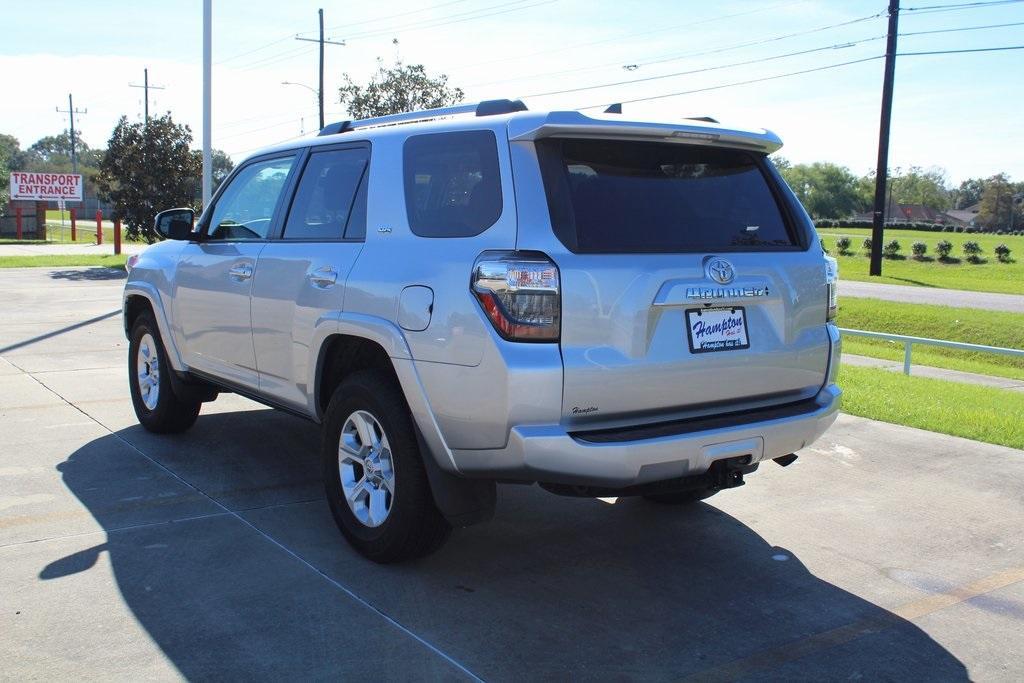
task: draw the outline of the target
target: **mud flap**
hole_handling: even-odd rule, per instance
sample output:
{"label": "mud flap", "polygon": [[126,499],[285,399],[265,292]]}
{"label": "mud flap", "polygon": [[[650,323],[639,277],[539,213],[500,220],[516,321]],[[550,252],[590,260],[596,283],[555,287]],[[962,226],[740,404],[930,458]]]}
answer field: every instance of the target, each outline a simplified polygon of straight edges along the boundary
{"label": "mud flap", "polygon": [[463,478],[444,471],[436,462],[419,429],[414,425],[418,445],[430,485],[435,504],[449,523],[457,529],[488,521],[493,517],[496,504],[496,483],[492,480]]}

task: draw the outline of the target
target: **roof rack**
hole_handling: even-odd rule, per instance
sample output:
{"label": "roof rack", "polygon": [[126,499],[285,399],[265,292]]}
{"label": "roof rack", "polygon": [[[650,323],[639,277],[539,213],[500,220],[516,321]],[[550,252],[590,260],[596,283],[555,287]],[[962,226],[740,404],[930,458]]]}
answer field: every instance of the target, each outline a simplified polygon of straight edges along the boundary
{"label": "roof rack", "polygon": [[528,110],[521,100],[498,99],[458,105],[389,115],[358,120],[336,122],[324,126],[317,135],[321,136],[339,134],[362,128],[397,125],[471,113],[478,117],[504,114]]}

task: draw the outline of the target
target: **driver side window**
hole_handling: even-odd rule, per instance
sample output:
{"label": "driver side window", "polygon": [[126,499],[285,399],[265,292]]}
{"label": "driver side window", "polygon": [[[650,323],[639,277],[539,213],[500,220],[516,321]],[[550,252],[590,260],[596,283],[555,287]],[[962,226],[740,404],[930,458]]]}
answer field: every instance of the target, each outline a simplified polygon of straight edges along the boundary
{"label": "driver side window", "polygon": [[253,163],[241,170],[231,181],[214,206],[208,229],[209,240],[253,240],[266,239],[269,233],[275,209],[283,189],[287,183],[295,158],[290,156]]}

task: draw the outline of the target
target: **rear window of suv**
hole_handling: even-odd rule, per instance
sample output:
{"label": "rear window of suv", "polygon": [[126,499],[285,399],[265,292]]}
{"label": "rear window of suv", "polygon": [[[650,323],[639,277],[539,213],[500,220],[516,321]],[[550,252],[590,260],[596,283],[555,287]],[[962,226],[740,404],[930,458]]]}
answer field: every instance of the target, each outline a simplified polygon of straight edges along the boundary
{"label": "rear window of suv", "polygon": [[668,143],[587,139],[548,139],[538,143],[552,223],[560,240],[576,253],[684,253],[691,252],[791,250],[796,244],[757,155],[745,151]]}

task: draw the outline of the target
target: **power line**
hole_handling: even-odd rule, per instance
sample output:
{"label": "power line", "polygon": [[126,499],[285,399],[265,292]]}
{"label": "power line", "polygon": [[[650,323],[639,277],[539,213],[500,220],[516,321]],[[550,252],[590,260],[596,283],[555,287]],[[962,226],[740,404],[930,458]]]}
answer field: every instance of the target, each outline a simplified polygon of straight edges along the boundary
{"label": "power line", "polygon": [[[235,59],[261,51],[273,46],[294,40],[296,36],[312,32],[310,31],[301,31],[297,33],[291,33],[283,37],[264,44],[249,50],[237,53],[218,61],[214,64],[222,64]],[[465,2],[468,0],[449,0],[449,1],[407,12],[369,19],[349,24],[347,26],[361,25],[417,13],[439,8],[445,6]],[[329,27],[330,30],[343,27],[339,25],[333,27]]]}
{"label": "power line", "polygon": [[982,7],[1012,4],[1024,2],[1024,0],[991,0],[975,2],[936,5],[904,8],[900,11],[908,12],[929,11],[937,11],[967,9]]}
{"label": "power line", "polygon": [[539,56],[596,45],[619,41],[624,39],[695,26],[781,8],[806,2],[806,0],[794,0],[794,1],[745,11],[712,17],[689,23],[670,26],[652,30],[625,34],[601,40],[572,44],[522,55],[478,62],[471,65],[472,68],[508,61]]}
{"label": "power line", "polygon": [[[530,4],[522,5],[528,0],[515,0],[511,2],[491,6],[482,10],[478,9],[454,15],[450,15],[446,18],[430,19],[397,27],[373,30],[344,36],[344,40],[355,40],[388,35],[394,35],[444,26],[520,11],[556,2],[559,0],[542,0]],[[464,16],[481,11],[485,12],[472,16]],[[499,11],[490,11],[498,8],[506,8]]]}
{"label": "power line", "polygon": [[906,37],[922,35],[969,31],[994,28],[1000,28],[1024,25],[1024,22],[1015,22],[1011,23],[994,24],[978,26],[964,27],[912,32],[901,32],[899,37]]}
{"label": "power line", "polygon": [[461,4],[469,0],[449,0],[448,2],[444,2],[410,11],[354,22],[328,27],[328,30],[333,30],[341,28],[348,28],[386,20],[408,16],[456,4]]}
{"label": "power line", "polygon": [[1011,46],[1004,46],[985,48],[961,49],[933,51],[909,52],[900,52],[897,56],[914,56],[933,55],[954,54],[1008,51],[1024,49],[1024,45],[1015,45]]}
{"label": "power line", "polygon": [[881,35],[853,41],[766,57],[762,57],[733,63],[678,72],[608,83],[585,86],[570,89],[525,95],[521,95],[522,98],[547,96],[561,94],[626,85],[706,72],[763,62],[824,51],[852,47],[862,43],[879,40],[886,37]]}
{"label": "power line", "polygon": [[666,55],[644,62],[639,62],[623,65],[621,60],[600,65],[532,75],[488,82],[471,84],[466,87],[477,87],[540,77],[599,70],[611,66],[620,66],[629,70],[636,68],[725,52],[811,34],[868,21],[881,17],[885,13],[878,13],[855,19],[796,32],[778,35],[767,38],[739,43],[701,51]]}
{"label": "power line", "polygon": [[827,70],[872,61],[879,59],[885,55],[876,55],[870,57],[780,74],[764,77],[722,84],[689,90],[619,101],[614,103],[608,102],[601,104],[589,105],[577,108],[579,110],[597,108],[605,108],[615,103],[622,104],[650,101],[672,97],[716,90],[732,87],[768,81],[799,75]]}

